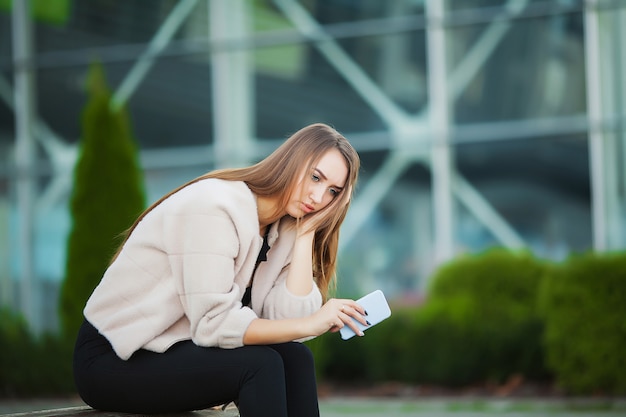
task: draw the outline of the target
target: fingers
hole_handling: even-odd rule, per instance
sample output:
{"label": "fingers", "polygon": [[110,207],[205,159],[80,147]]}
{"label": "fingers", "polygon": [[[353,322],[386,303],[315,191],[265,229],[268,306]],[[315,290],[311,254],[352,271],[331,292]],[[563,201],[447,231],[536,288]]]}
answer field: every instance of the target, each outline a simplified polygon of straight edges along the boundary
{"label": "fingers", "polygon": [[363,332],[354,321],[355,320],[365,326],[369,326],[370,324],[365,317],[367,313],[365,311],[362,306],[361,306],[352,300],[337,300],[337,318],[341,321],[333,325],[332,332],[335,326],[338,330],[346,325],[352,329],[357,335],[362,336],[365,334]]}
{"label": "fingers", "polygon": [[349,303],[343,303],[340,308],[341,312],[349,316],[354,317],[358,321],[365,325],[369,325],[369,323],[366,319],[367,313],[362,306],[351,300],[343,300]]}

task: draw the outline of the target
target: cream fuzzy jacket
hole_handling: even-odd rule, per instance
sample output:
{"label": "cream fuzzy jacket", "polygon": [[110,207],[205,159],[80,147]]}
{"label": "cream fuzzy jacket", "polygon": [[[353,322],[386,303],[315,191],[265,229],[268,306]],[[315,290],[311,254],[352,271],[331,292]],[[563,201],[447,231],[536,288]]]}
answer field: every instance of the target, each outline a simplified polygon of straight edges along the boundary
{"label": "cream fuzzy jacket", "polygon": [[178,341],[192,339],[197,345],[235,348],[243,345],[243,336],[251,321],[258,317],[270,319],[295,318],[309,315],[321,307],[322,297],[316,285],[308,296],[297,296],[289,292],[285,283],[296,235],[291,218],[285,218],[272,226],[268,238],[270,246],[266,262],[261,263],[256,272],[252,294],[251,308],[241,306],[241,298],[250,280],[262,244],[255,196],[244,182],[207,179],[190,185],[170,196],[146,215],[132,232],[116,260],[110,266],[90,297],[84,310],[85,317],[107,338],[120,358],[127,359],[140,348],[162,353]]}

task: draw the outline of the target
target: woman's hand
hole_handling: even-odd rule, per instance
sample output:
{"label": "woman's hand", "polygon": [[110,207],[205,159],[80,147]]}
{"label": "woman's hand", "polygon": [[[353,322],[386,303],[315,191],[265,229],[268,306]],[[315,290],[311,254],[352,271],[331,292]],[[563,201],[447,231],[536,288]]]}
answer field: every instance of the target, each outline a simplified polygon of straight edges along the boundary
{"label": "woman's hand", "polygon": [[306,215],[300,218],[298,230],[298,236],[302,235],[312,233],[318,229],[324,224],[329,216],[332,216],[332,213],[337,210],[343,209],[350,204],[352,192],[352,186],[350,186],[345,190],[341,190],[341,196],[336,198],[337,200],[330,205],[325,207],[323,211],[317,211]]}
{"label": "woman's hand", "polygon": [[363,336],[363,333],[354,322],[352,318],[367,326],[369,323],[366,318],[366,311],[358,304],[354,301],[349,299],[330,299],[316,312],[309,316],[312,336],[318,336],[329,331],[336,332],[345,326],[350,327],[358,336]]}
{"label": "woman's hand", "polygon": [[307,216],[300,220],[297,231],[297,238],[299,239],[303,237],[309,236],[312,241],[316,230],[319,227],[323,220],[323,218],[321,215],[315,216],[315,214]]}
{"label": "woman's hand", "polygon": [[350,299],[332,299],[327,302],[316,312],[309,316],[300,318],[275,320],[263,319],[256,319],[251,322],[246,331],[243,338],[243,344],[249,345],[283,343],[303,338],[318,336],[328,331],[335,332],[348,325],[356,334],[362,336],[363,334],[351,318],[354,318],[364,325],[370,325],[365,317],[366,313],[362,306]]}

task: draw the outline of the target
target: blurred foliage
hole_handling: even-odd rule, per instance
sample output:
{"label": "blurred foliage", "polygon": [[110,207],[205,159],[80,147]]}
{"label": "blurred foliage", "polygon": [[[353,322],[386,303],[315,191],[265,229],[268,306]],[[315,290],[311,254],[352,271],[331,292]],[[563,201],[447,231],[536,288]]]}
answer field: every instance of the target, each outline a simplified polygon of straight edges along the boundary
{"label": "blurred foliage", "polygon": [[143,175],[139,165],[137,151],[126,109],[115,111],[111,109],[111,93],[107,85],[103,69],[99,64],[93,64],[89,72],[88,87],[89,98],[82,118],[82,133],[77,164],[74,173],[74,185],[70,201],[72,225],[68,241],[66,275],[61,288],[59,307],[63,334],[68,339],[74,339],[82,322],[84,305],[101,278],[117,248],[121,243],[124,231],[129,228],[145,206],[145,197],[143,189]]}
{"label": "blurred foliage", "polygon": [[[57,25],[63,25],[68,21],[70,14],[71,0],[30,0],[31,6],[31,11],[36,20]],[[0,0],[0,10],[10,11],[12,7],[13,0]]]}
{"label": "blurred foliage", "polygon": [[543,363],[542,340],[543,325],[536,304],[539,283],[548,265],[525,252],[519,253],[498,249],[481,254],[461,257],[441,267],[432,280],[432,287],[427,300],[421,307],[393,308],[392,318],[367,331],[365,337],[342,341],[338,335],[325,335],[318,341],[308,342],[315,353],[321,378],[342,381],[362,379],[369,380],[386,380],[458,386],[484,381],[499,383],[515,375],[523,375],[526,379],[543,380],[550,376]]}
{"label": "blurred foliage", "polygon": [[33,337],[24,318],[17,314],[5,308],[0,308],[0,397],[7,397],[68,394],[75,391],[72,374],[71,363],[71,348],[69,344],[54,336],[46,334],[37,339]]}
{"label": "blurred foliage", "polygon": [[[457,349],[447,356],[454,357],[462,356],[464,361],[446,370],[441,369],[443,380],[457,379],[456,383],[463,384],[483,380],[501,382],[516,374],[531,379],[542,379],[547,373],[542,358],[542,343],[543,325],[537,305],[539,286],[550,265],[538,259],[528,252],[514,252],[503,249],[492,249],[481,254],[461,257],[441,267],[432,279],[428,302],[418,316],[418,328],[428,333],[440,332],[439,338],[447,347],[440,346],[436,349]],[[445,341],[445,334],[452,334],[457,340]],[[435,351],[423,351],[423,355],[438,355]],[[442,377],[430,372],[430,377]],[[448,328],[442,335],[440,328]]]}
{"label": "blurred foliage", "polygon": [[[274,45],[270,47],[256,48],[252,51],[255,71],[261,73],[265,73],[290,79],[294,79],[302,75],[307,61],[306,48],[303,44],[294,43],[290,44]],[[283,14],[277,11],[275,7],[264,0],[255,0],[252,2],[253,12],[251,13],[254,17],[253,22],[255,32],[273,31],[294,29],[293,23],[286,18]]]}
{"label": "blurred foliage", "polygon": [[600,254],[588,253],[571,257],[568,261],[553,269],[544,282],[541,293],[541,305],[545,318],[545,347],[548,364],[557,376],[557,382],[570,392],[577,393],[608,394],[626,395],[626,254]]}
{"label": "blurred foliage", "polygon": [[[569,393],[580,395],[622,395],[626,394],[626,274],[626,254],[586,254],[574,256],[559,264],[552,264],[533,258],[530,254],[493,250],[481,254],[461,257],[441,267],[432,279],[432,291],[425,302],[418,306],[392,306],[391,318],[365,332],[365,336],[344,341],[334,332],[306,342],[315,354],[319,380],[368,385],[379,382],[389,381],[457,387],[480,383],[500,383],[515,375],[531,382],[555,381]],[[25,322],[20,316],[0,310],[0,395],[32,395],[70,390],[71,373],[70,362],[71,350],[63,339],[46,336],[38,340],[31,338]]]}
{"label": "blurred foliage", "polygon": [[87,84],[89,97],[82,119],[83,136],[80,144],[79,155],[74,174],[74,187],[71,199],[72,228],[68,241],[68,252],[66,276],[61,289],[59,313],[62,325],[62,333],[58,335],[45,334],[36,338],[31,335],[25,319],[7,310],[0,310],[0,396],[23,396],[62,394],[74,392],[72,369],[72,355],[73,343],[83,318],[83,309],[87,299],[101,278],[113,254],[121,242],[122,234],[145,207],[142,172],[139,166],[136,148],[126,110],[114,111],[110,109],[111,95],[101,66],[95,63],[90,70]]}

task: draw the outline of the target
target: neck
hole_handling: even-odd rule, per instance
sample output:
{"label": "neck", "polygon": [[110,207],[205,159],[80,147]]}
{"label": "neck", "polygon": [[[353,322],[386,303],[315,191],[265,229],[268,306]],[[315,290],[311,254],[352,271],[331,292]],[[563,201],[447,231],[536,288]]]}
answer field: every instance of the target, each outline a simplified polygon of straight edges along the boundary
{"label": "neck", "polygon": [[260,231],[263,232],[267,226],[277,221],[282,215],[280,211],[276,209],[277,203],[275,199],[268,197],[261,196],[257,196],[257,212],[258,214]]}

